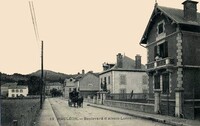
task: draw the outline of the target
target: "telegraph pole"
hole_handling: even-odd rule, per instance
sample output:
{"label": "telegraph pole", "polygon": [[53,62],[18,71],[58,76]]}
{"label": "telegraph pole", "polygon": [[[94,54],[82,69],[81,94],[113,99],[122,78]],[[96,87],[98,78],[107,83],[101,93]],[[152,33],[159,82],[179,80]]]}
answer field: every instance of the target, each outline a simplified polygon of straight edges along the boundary
{"label": "telegraph pole", "polygon": [[42,81],[40,85],[40,109],[42,109],[42,102],[43,98],[42,100],[43,96],[43,41],[41,41],[41,79]]}

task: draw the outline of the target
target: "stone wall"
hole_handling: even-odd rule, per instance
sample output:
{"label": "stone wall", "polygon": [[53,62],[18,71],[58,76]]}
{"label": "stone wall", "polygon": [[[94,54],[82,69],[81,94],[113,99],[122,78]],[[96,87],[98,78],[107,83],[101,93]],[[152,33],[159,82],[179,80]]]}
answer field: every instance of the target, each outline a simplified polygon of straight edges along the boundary
{"label": "stone wall", "polygon": [[104,105],[113,107],[117,107],[120,108],[133,110],[138,111],[150,113],[154,113],[154,104],[142,103],[129,102],[119,101],[109,100],[105,100],[104,103]]}

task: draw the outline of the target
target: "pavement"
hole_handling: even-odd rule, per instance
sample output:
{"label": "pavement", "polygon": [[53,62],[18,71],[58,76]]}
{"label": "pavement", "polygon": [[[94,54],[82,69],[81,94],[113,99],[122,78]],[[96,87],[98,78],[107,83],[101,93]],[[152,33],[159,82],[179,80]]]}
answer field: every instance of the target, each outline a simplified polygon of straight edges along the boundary
{"label": "pavement", "polygon": [[[200,126],[200,121],[196,120],[192,120],[184,119],[176,117],[174,117],[163,115],[147,113],[136,111],[125,109],[118,108],[106,106],[104,105],[100,105],[89,103],[84,103],[87,104],[89,106],[98,108],[115,112],[127,115],[132,116],[143,119],[145,119],[161,123],[176,126]],[[43,108],[40,113],[37,120],[36,121],[36,126],[59,126],[59,124],[57,118],[56,118],[54,110],[53,111],[52,106],[50,103],[48,98],[44,101]]]}
{"label": "pavement", "polygon": [[43,104],[43,107],[41,111],[40,112],[39,116],[36,121],[36,124],[34,125],[39,126],[59,126],[59,124],[56,117],[51,105],[48,98],[46,98]]}
{"label": "pavement", "polygon": [[142,112],[136,111],[125,109],[118,108],[106,106],[104,105],[100,105],[89,103],[88,102],[88,106],[90,106],[103,109],[119,113],[127,115],[136,117],[140,118],[154,121],[159,122],[164,124],[168,124],[174,126],[200,126],[200,121],[196,120],[182,119],[182,118],[167,116],[165,115],[153,114]]}

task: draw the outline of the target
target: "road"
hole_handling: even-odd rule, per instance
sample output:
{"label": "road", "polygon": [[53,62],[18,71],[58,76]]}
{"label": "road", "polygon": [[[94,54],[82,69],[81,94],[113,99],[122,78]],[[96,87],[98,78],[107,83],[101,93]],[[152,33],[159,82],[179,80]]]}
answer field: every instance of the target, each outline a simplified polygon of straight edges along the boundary
{"label": "road", "polygon": [[147,120],[145,120],[130,116],[113,112],[106,110],[96,108],[88,106],[87,107],[87,103],[84,103],[84,107],[83,108],[79,108],[69,107],[67,101],[59,98],[50,98],[49,100],[50,102],[57,119],[60,126],[167,126],[167,125],[151,121]]}

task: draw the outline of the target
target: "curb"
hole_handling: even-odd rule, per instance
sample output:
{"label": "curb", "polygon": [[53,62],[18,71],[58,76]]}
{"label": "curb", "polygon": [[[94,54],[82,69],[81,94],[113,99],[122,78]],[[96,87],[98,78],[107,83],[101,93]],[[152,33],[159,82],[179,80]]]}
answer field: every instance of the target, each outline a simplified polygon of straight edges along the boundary
{"label": "curb", "polygon": [[60,126],[59,122],[58,121],[54,111],[52,105],[48,99],[49,105],[50,103],[51,109],[52,111],[54,116],[55,116],[56,119],[54,120],[57,122],[58,126]]}
{"label": "curb", "polygon": [[111,109],[100,106],[90,104],[86,104],[89,106],[98,108],[107,110],[118,113],[127,115],[137,117],[143,119],[154,121],[165,124],[168,124],[174,126],[192,126],[190,125],[189,125],[181,123],[175,122],[171,122],[171,121],[159,118],[156,118],[154,117],[141,115],[128,113],[126,112]]}

